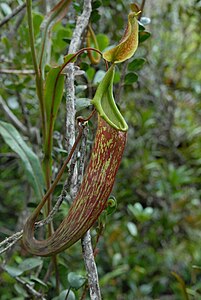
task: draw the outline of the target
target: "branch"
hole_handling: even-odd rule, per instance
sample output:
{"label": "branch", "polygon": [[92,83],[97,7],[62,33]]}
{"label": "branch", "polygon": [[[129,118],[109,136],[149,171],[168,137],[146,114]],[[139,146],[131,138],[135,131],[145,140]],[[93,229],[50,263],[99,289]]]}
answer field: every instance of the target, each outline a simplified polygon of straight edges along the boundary
{"label": "branch", "polygon": [[24,3],[18,6],[18,7],[14,9],[12,13],[6,16],[0,23],[0,27],[4,25],[8,22],[15,16],[19,13],[26,7],[26,3]]}
{"label": "branch", "polygon": [[[66,96],[66,110],[67,114],[66,121],[66,138],[68,142],[67,151],[70,152],[75,139],[75,116],[76,112],[75,107],[75,95],[74,80],[75,76],[74,71],[74,66],[72,63],[67,66],[66,71],[67,75],[66,80],[65,87],[67,95]],[[76,25],[71,41],[69,48],[69,53],[74,53],[78,51],[80,47],[81,43],[81,38],[88,24],[90,16],[92,9],[91,4],[91,0],[85,0],[84,2],[82,15],[78,17]],[[75,166],[71,186],[71,194],[73,198],[76,193],[77,179],[77,166]]]}
{"label": "branch", "polygon": [[35,74],[35,71],[33,70],[23,70],[7,69],[0,69],[0,73],[3,74],[9,74],[13,75],[11,74],[18,75],[30,75]]}
{"label": "branch", "polygon": [[139,15],[139,20],[141,18],[143,13],[146,0],[142,0],[142,2],[140,8],[141,13]]}
{"label": "branch", "polygon": [[32,57],[34,67],[35,73],[36,71],[36,75],[39,79],[40,75],[38,65],[35,46],[34,34],[34,30],[32,14],[32,0],[26,0],[27,8],[27,17],[28,21],[29,35],[30,44]]}
{"label": "branch", "polygon": [[91,237],[89,229],[82,240],[82,246],[83,256],[85,264],[86,269],[88,274],[88,280],[90,292],[90,296],[91,300],[100,300],[102,299],[101,296],[98,278],[98,275],[95,261],[94,257],[93,250],[91,242]]}
{"label": "branch", "polygon": [[35,297],[33,298],[37,297],[37,299],[46,300],[46,298],[44,298],[42,294],[37,291],[28,283],[21,278],[17,276],[16,278],[15,276],[16,281],[17,281],[24,286],[27,291],[33,296]]}
{"label": "branch", "polygon": [[[75,136],[75,112],[76,114],[74,98],[75,100],[74,79],[74,64],[70,64],[66,69],[67,73],[66,84],[67,97],[66,98],[66,109],[67,113],[66,126],[66,137],[68,141],[67,149],[70,150],[74,142]],[[92,300],[101,300],[101,297],[98,279],[98,275],[93,253],[91,241],[90,230],[85,235],[82,240],[82,248],[85,265],[88,275],[88,280],[90,292],[90,296]],[[81,37],[84,31],[88,24],[92,8],[91,5],[91,0],[85,0],[84,3],[82,15],[77,19],[76,27],[73,33],[73,36],[69,48],[69,53],[73,53],[79,50],[81,42]],[[86,150],[86,139],[83,138],[82,142],[81,151],[80,166],[78,172],[76,166],[74,169],[73,183],[74,185],[72,188],[72,195],[76,194],[78,188],[82,180],[84,169],[84,161]]]}

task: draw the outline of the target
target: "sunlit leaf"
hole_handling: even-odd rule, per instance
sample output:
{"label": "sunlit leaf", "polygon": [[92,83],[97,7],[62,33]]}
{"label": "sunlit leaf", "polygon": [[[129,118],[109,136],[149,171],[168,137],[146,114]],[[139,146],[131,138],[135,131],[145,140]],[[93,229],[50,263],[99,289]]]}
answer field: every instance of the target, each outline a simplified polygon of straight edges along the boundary
{"label": "sunlit leaf", "polygon": [[5,15],[8,15],[12,13],[12,11],[9,5],[5,2],[4,2],[0,4],[2,10]]}
{"label": "sunlit leaf", "polygon": [[96,36],[99,47],[99,50],[102,51],[107,47],[108,47],[109,43],[109,39],[107,35],[103,34],[99,34]]}
{"label": "sunlit leaf", "polygon": [[24,260],[19,264],[18,268],[24,272],[25,271],[27,271],[37,267],[40,266],[43,262],[41,258],[29,258]]}
{"label": "sunlit leaf", "polygon": [[94,84],[96,84],[100,83],[103,78],[105,74],[105,71],[101,70],[98,70],[95,74],[93,81]]}
{"label": "sunlit leaf", "polygon": [[127,227],[131,235],[135,237],[136,235],[137,237],[138,233],[137,226],[132,222],[128,222],[127,225]]}
{"label": "sunlit leaf", "polygon": [[142,17],[141,16],[140,21],[143,25],[147,25],[151,23],[151,19],[147,17]]}
{"label": "sunlit leaf", "polygon": [[20,275],[24,272],[18,268],[9,266],[6,265],[4,268],[7,273],[12,277],[15,277]]}
{"label": "sunlit leaf", "polygon": [[87,98],[77,98],[76,101],[76,111],[78,112],[90,106],[91,104],[91,100]]}
{"label": "sunlit leaf", "polygon": [[77,290],[81,287],[83,286],[86,281],[86,278],[84,276],[77,274],[73,272],[70,272],[68,275],[68,281],[71,287]]}
{"label": "sunlit leaf", "polygon": [[27,179],[32,186],[35,192],[37,197],[41,198],[43,196],[44,184],[43,174],[39,160],[35,153],[27,145],[20,134],[15,128],[14,126],[8,123],[1,121],[0,122],[0,133],[5,141],[13,151],[17,153],[20,157],[23,163],[24,168],[27,176]]}

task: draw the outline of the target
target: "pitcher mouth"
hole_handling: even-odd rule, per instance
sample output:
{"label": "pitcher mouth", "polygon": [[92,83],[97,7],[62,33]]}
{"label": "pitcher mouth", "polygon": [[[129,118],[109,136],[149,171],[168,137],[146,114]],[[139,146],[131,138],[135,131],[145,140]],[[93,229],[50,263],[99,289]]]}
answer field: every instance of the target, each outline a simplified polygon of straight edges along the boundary
{"label": "pitcher mouth", "polygon": [[94,97],[91,101],[91,102],[95,107],[101,117],[111,126],[119,131],[126,131],[128,130],[128,126],[124,118],[120,112],[115,102],[113,94],[113,83],[115,71],[115,68],[114,63],[109,69],[100,83],[98,87]]}

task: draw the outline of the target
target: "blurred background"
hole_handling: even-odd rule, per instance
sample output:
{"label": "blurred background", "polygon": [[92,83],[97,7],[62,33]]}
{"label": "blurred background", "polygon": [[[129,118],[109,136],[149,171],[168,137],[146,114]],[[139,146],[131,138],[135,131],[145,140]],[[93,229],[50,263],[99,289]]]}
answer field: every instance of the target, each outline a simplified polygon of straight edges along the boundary
{"label": "blurred background", "polygon": [[[160,0],[152,1],[146,0],[144,4],[140,28],[140,45],[134,57],[118,66],[115,79],[115,98],[129,126],[128,139],[125,154],[118,173],[113,194],[117,200],[117,210],[107,218],[103,235],[100,239],[96,259],[103,299],[131,300],[135,299],[144,300],[158,299],[162,300],[201,299],[201,132],[201,0]],[[33,70],[29,46],[27,20],[24,12],[0,27],[1,44],[0,53],[1,66],[0,73],[1,120],[11,122],[5,111],[6,106],[29,129],[39,126],[39,115],[33,74],[6,74],[5,69],[22,70]],[[21,228],[25,217],[37,201],[34,197],[18,158],[0,136],[1,157],[0,178],[0,236],[2,240]],[[116,0],[93,1],[91,25],[97,37],[101,51],[118,42],[123,34],[127,20],[130,1]],[[74,1],[66,20],[54,27],[52,37],[51,62],[57,64],[66,53],[75,23],[74,17],[82,11],[82,1]],[[85,70],[85,75],[76,79],[77,99],[91,98],[104,70],[104,64],[92,66],[86,56],[78,62],[81,69]],[[59,256],[59,265],[63,287],[67,288],[66,276],[70,272],[85,273],[79,243]],[[9,272],[2,271],[0,293],[2,300],[11,299],[27,299],[26,291]],[[61,145],[65,115],[65,99],[57,123],[53,155],[57,165],[64,156]],[[16,269],[27,255],[19,243],[15,248],[8,252],[5,259],[8,266]],[[37,48],[41,44],[39,29],[44,16],[44,7],[34,1],[34,25]],[[23,1],[0,1],[0,21]],[[30,146],[41,157],[39,137],[36,144],[28,135],[24,138]],[[44,271],[37,273],[34,268],[22,275],[31,280],[32,275],[43,281]],[[42,289],[50,292],[55,283],[53,275]],[[58,217],[58,221],[66,212],[64,203]],[[81,291],[76,289],[74,299],[80,299]],[[90,107],[78,113],[89,115]],[[42,262],[45,271],[47,269],[48,258]],[[91,232],[95,238],[96,228]],[[143,4],[138,0],[139,7]]]}

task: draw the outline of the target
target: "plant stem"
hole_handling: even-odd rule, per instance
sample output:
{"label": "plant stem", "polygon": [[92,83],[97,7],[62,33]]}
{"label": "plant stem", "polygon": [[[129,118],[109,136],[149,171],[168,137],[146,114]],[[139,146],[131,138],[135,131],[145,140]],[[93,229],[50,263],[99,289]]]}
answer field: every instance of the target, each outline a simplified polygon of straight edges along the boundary
{"label": "plant stem", "polygon": [[28,23],[29,33],[30,45],[32,57],[34,68],[36,75],[36,83],[37,93],[39,100],[40,108],[42,123],[42,128],[43,138],[45,139],[46,126],[45,117],[44,105],[43,88],[43,80],[42,80],[38,64],[37,59],[36,51],[35,47],[34,30],[33,26],[32,9],[32,0],[26,0],[27,8],[27,13]]}
{"label": "plant stem", "polygon": [[[75,97],[74,78],[75,80],[74,71],[74,65],[70,63],[66,69],[67,76],[65,84],[66,94],[66,138],[68,142],[67,151],[69,152],[74,142],[75,138],[75,116],[76,112],[75,105]],[[68,53],[73,53],[77,52],[80,47],[82,39],[83,34],[88,25],[90,16],[92,11],[91,0],[85,0],[83,3],[83,10],[81,15],[77,19],[76,26],[73,32],[72,38],[69,47]],[[74,174],[72,178],[71,187],[71,193],[73,197],[76,194],[77,176],[77,165],[75,165]]]}
{"label": "plant stem", "polygon": [[90,299],[93,300],[101,300],[101,294],[99,285],[98,276],[96,265],[93,253],[93,247],[92,249],[91,239],[90,230],[88,230],[82,239],[82,246],[83,256],[85,264],[86,269],[88,274],[88,279],[90,294]]}
{"label": "plant stem", "polygon": [[31,51],[34,67],[37,77],[40,77],[38,65],[36,54],[35,46],[34,35],[33,23],[32,12],[32,1],[30,0],[26,0],[27,8],[28,25],[29,27],[29,35]]}

